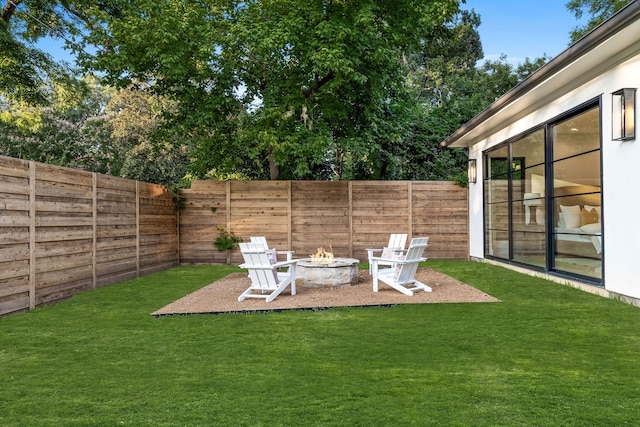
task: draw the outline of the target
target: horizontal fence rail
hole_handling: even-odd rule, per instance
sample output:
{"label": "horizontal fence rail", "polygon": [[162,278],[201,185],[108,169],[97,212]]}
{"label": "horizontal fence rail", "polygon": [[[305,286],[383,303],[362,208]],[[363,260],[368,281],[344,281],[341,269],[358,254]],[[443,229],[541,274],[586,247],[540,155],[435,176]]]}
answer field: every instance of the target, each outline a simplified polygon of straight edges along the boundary
{"label": "horizontal fence rail", "polygon": [[177,215],[172,197],[163,186],[0,156],[0,315],[32,308],[47,303],[67,298],[75,293],[172,267],[178,265]]}
{"label": "horizontal fence rail", "polygon": [[433,259],[468,259],[467,190],[450,182],[430,181],[243,181],[220,182],[214,181],[193,181],[190,190],[182,190],[185,206],[180,213],[180,263],[242,263],[242,256],[236,249],[230,253],[217,250],[212,244],[219,232],[215,227],[224,227],[246,241],[252,236],[265,236],[271,247],[296,251],[296,258],[307,257],[321,247],[332,250],[336,256],[347,256],[366,261],[368,248],[382,248],[392,233],[407,233],[410,237],[430,237],[426,256]]}

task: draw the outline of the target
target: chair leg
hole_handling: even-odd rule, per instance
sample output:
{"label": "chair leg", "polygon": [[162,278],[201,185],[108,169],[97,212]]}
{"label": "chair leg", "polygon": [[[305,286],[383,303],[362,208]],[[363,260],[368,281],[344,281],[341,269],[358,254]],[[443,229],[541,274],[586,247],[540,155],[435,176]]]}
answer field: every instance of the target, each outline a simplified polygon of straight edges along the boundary
{"label": "chair leg", "polygon": [[402,293],[408,296],[412,296],[414,295],[412,290],[408,289],[401,285],[393,283],[387,283],[388,285]]}
{"label": "chair leg", "polygon": [[423,284],[422,282],[416,281],[415,280],[414,285],[415,285],[413,289],[416,290],[422,290],[428,292],[432,292],[432,288],[427,285]]}
{"label": "chair leg", "polygon": [[379,288],[378,279],[378,264],[375,260],[372,265],[370,264],[371,275],[373,276],[373,292],[378,292]]}

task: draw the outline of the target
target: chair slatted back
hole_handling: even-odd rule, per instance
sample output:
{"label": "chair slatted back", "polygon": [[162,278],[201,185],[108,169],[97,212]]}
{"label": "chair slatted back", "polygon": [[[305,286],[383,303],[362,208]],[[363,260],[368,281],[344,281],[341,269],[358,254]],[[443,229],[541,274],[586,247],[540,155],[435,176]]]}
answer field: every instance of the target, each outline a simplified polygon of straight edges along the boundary
{"label": "chair slatted back", "polygon": [[250,243],[262,244],[265,250],[267,250],[269,249],[266,237],[262,236],[254,236],[250,237]]}
{"label": "chair slatted back", "polygon": [[390,237],[388,245],[389,248],[398,249],[404,249],[406,244],[406,242],[408,235],[406,234],[391,234]]}
{"label": "chair slatted back", "polygon": [[[274,274],[274,270],[270,261],[270,256],[262,243],[240,243],[240,249],[246,265],[248,269],[248,274],[254,288],[271,289],[276,289],[278,285]],[[262,268],[251,268],[251,266],[258,267]]]}
{"label": "chair slatted back", "polygon": [[419,262],[427,259],[422,257],[425,249],[428,245],[428,237],[424,237],[422,238],[416,238],[412,239],[404,260],[405,263],[399,265],[399,271],[397,275],[397,283],[406,283],[414,280],[414,277],[418,267]]}

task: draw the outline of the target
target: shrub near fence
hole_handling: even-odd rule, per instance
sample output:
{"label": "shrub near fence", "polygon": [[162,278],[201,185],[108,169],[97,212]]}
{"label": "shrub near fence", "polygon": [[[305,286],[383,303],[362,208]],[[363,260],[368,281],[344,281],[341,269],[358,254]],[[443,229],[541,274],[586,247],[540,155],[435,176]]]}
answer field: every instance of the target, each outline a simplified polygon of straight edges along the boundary
{"label": "shrub near fence", "polygon": [[[420,181],[259,181],[239,182],[193,181],[191,189],[180,192],[185,199],[185,207],[180,213],[180,259],[182,263],[226,263],[227,254],[213,247],[213,242],[218,235],[217,226],[224,227],[246,240],[251,236],[265,236],[272,247],[296,251],[296,258],[302,258],[316,252],[317,247],[332,248],[336,256],[347,256],[366,261],[366,248],[379,248],[387,242],[391,233],[408,233],[410,237],[430,236],[426,257],[437,259],[468,259],[467,189],[459,187],[450,182]],[[237,250],[231,254],[231,263],[242,263],[242,258]]]}
{"label": "shrub near fence", "polygon": [[177,218],[172,198],[162,186],[0,156],[0,315],[33,307],[68,297],[74,293],[160,270],[178,265]]}

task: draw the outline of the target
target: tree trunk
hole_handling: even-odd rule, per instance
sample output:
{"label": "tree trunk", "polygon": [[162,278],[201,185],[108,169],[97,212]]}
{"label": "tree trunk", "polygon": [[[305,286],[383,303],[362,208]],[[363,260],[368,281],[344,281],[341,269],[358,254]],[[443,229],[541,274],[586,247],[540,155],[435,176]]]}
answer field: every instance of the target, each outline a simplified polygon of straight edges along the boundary
{"label": "tree trunk", "polygon": [[275,161],[275,159],[273,153],[273,149],[270,149],[268,158],[269,160],[270,179],[275,181],[278,177],[279,173],[279,169]]}

